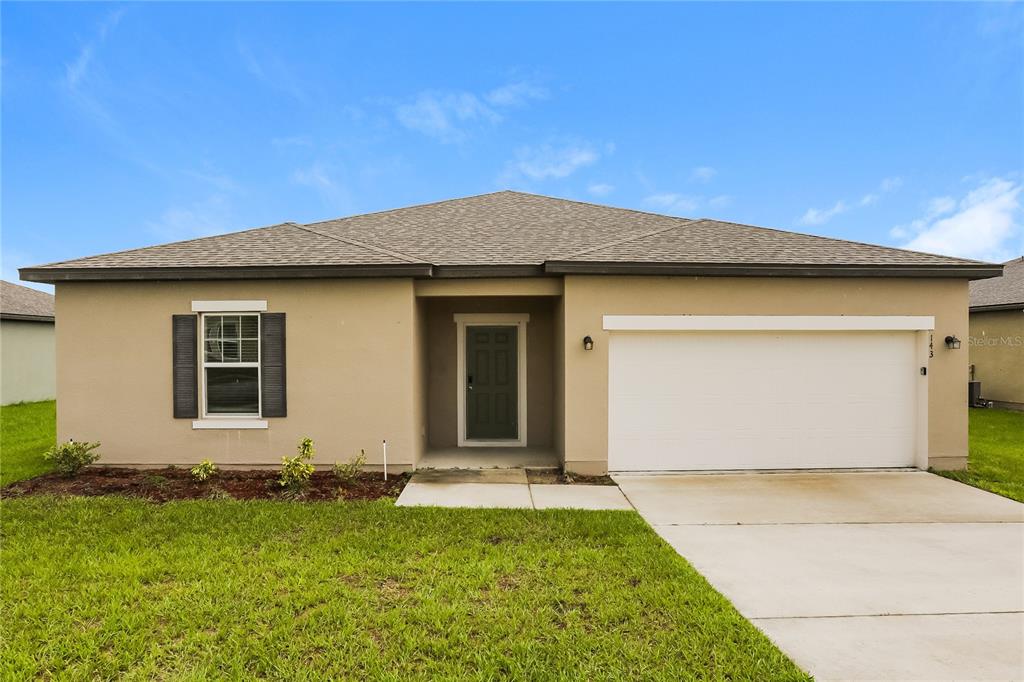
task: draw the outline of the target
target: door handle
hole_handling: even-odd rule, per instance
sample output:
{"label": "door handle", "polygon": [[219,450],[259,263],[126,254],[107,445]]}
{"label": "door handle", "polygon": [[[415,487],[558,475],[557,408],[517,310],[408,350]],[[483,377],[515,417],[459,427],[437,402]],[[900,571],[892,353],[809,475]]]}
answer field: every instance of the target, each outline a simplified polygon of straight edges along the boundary
{"label": "door handle", "polygon": [[471,390],[473,389],[473,382],[472,375],[467,376],[468,384],[468,389]]}

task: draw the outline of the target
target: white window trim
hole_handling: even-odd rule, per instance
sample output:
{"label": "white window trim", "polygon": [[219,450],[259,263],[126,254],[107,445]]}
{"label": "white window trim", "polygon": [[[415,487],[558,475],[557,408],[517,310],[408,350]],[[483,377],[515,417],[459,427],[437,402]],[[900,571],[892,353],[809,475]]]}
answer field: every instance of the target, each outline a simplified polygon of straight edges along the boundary
{"label": "white window trim", "polygon": [[[457,393],[458,447],[525,447],[527,443],[527,325],[530,315],[526,313],[504,314],[500,313],[462,314],[454,314],[454,320],[457,326]],[[467,439],[466,434],[466,330],[472,326],[517,326],[517,342],[518,358],[517,367],[518,378],[517,386],[518,400],[517,439]]]}
{"label": "white window trim", "polygon": [[934,329],[934,317],[930,316],[716,316],[691,315],[603,315],[603,329],[607,331],[922,331]]}
{"label": "white window trim", "polygon": [[250,429],[268,429],[268,421],[255,417],[237,418],[215,417],[210,417],[199,420],[192,421],[192,430],[220,429],[227,430]]}
{"label": "white window trim", "polygon": [[[223,363],[208,363],[205,358],[205,325],[207,316],[219,316],[227,314],[248,314],[257,317],[258,332],[257,343],[257,357],[262,358],[262,325],[258,310],[215,310],[201,313],[198,336],[200,365],[199,382],[201,406],[201,419],[193,421],[192,429],[254,429],[267,428],[267,422],[262,419],[262,364],[259,360],[255,362]],[[207,414],[206,367],[222,367],[257,368],[258,390],[258,410],[256,414]],[[194,309],[197,302],[193,302]]]}
{"label": "white window trim", "polygon": [[192,312],[228,313],[233,312],[246,312],[250,313],[259,312],[267,311],[267,301],[263,300],[224,300],[210,301],[194,300],[192,303]]}

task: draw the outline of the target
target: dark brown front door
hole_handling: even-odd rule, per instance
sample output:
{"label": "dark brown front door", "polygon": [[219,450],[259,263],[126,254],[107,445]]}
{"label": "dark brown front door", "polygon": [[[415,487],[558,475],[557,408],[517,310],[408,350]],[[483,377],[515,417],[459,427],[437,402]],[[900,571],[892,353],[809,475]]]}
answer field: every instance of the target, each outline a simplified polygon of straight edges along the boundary
{"label": "dark brown front door", "polygon": [[471,439],[489,440],[514,439],[518,437],[518,405],[517,326],[466,326],[466,438]]}

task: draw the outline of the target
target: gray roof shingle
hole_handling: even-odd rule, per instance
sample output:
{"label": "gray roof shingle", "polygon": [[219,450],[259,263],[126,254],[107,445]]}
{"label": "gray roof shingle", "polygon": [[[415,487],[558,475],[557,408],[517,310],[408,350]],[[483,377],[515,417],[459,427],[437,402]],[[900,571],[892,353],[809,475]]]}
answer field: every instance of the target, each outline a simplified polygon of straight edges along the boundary
{"label": "gray roof shingle", "polygon": [[976,281],[970,283],[970,309],[1002,306],[1019,306],[1024,307],[1024,255],[1003,264],[1003,276]]}
{"label": "gray roof shingle", "polygon": [[54,319],[54,296],[48,293],[0,280],[0,318],[4,319],[45,321]]}
{"label": "gray roof shingle", "polygon": [[776,266],[891,266],[944,268],[985,267],[992,267],[973,261],[705,219],[695,220],[510,191],[492,193],[302,225],[289,223],[240,232],[78,259],[25,269],[21,276],[42,281],[80,277],[103,278],[105,270],[149,269],[149,277],[165,268],[184,278],[190,269],[238,269],[240,277],[246,268],[403,268],[407,274],[430,276],[439,268],[515,266],[543,269],[548,263],[717,264]]}

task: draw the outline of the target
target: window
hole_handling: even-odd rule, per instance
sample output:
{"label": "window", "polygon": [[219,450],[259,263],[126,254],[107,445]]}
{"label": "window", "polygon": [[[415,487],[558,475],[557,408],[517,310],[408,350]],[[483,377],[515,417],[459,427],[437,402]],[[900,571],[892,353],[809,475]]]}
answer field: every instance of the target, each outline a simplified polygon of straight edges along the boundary
{"label": "window", "polygon": [[260,318],[258,314],[203,314],[203,378],[205,414],[211,416],[260,416]]}

